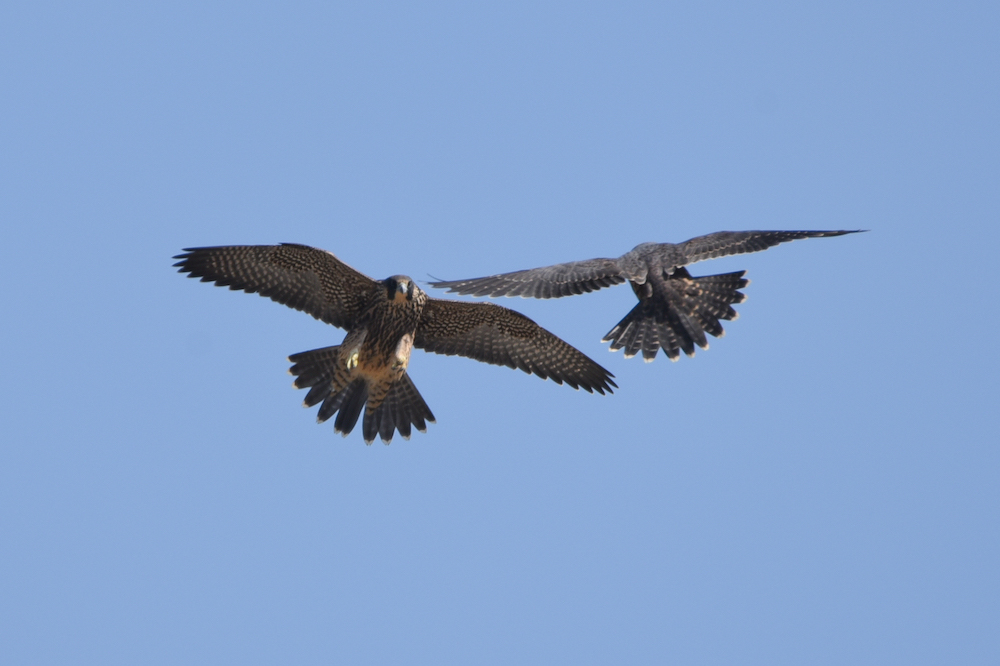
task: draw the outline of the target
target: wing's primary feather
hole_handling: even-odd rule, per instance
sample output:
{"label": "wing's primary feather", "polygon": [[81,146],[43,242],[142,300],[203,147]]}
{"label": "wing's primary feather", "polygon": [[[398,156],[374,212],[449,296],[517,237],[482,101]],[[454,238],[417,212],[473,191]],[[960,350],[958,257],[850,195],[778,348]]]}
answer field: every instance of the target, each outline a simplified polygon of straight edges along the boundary
{"label": "wing's primary feather", "polygon": [[189,248],[173,258],[181,260],[174,265],[190,277],[250,293],[258,293],[284,305],[303,311],[324,322],[346,329],[350,329],[363,310],[367,296],[375,285],[374,281],[336,258],[331,252],[296,244],[282,244],[271,246],[228,246]]}
{"label": "wing's primary feather", "polygon": [[482,362],[514,368],[591,392],[610,393],[616,385],[612,380],[613,375],[581,352],[520,313],[489,303],[471,303],[428,298],[414,339],[414,346],[434,353],[465,356]]}
{"label": "wing's primary feather", "polygon": [[758,231],[737,232],[723,231],[697,237],[671,247],[676,248],[685,265],[708,259],[761,251],[785,242],[806,238],[839,236],[859,232],[860,230],[806,231]]}
{"label": "wing's primary feather", "polygon": [[626,280],[617,261],[612,259],[600,258],[582,261],[571,262],[479,278],[464,280],[430,282],[431,286],[438,288],[448,288],[449,292],[477,296],[518,296],[544,299],[561,297],[585,293],[622,283]]}

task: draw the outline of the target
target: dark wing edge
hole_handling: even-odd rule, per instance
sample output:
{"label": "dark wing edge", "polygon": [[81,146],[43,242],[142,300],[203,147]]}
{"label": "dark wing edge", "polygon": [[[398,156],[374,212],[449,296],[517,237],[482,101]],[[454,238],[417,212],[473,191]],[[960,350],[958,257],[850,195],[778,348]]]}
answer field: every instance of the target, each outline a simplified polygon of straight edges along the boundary
{"label": "dark wing edge", "polygon": [[447,288],[449,292],[467,295],[497,297],[501,296],[546,299],[576,295],[623,283],[626,279],[617,261],[612,259],[600,258],[582,261],[571,262],[479,278],[449,281],[433,281],[428,283],[435,288]]}
{"label": "dark wing edge", "polygon": [[590,392],[613,393],[612,387],[617,388],[612,374],[581,352],[520,313],[489,303],[461,302],[429,298],[417,329],[414,346],[430,352],[446,355],[459,355],[486,363],[520,369],[527,373]]}
{"label": "dark wing edge", "polygon": [[361,313],[367,296],[376,282],[341,261],[330,252],[298,244],[281,244],[266,246],[224,246],[185,248],[183,253],[175,256],[178,272],[217,285],[260,295],[297,310],[303,311],[324,322],[343,328],[350,328]]}
{"label": "dark wing edge", "polygon": [[832,237],[864,232],[868,230],[793,231],[763,231],[756,230],[736,232],[726,231],[718,232],[694,238],[674,246],[679,253],[685,264],[726,256],[758,252],[785,242],[807,238]]}

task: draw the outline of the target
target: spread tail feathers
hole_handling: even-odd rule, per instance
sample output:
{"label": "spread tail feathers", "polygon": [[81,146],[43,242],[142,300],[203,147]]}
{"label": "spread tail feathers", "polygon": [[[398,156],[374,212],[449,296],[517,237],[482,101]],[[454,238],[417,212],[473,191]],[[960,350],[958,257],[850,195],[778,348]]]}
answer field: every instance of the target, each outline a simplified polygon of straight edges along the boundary
{"label": "spread tail feathers", "polygon": [[391,442],[394,427],[407,440],[411,434],[411,425],[421,432],[426,432],[426,422],[435,422],[434,416],[412,382],[408,374],[404,374],[392,387],[382,403],[374,410],[366,410],[363,423],[363,431],[366,442],[372,442],[377,434],[386,443]]}
{"label": "spread tail feathers", "polygon": [[705,333],[718,337],[725,335],[719,319],[734,320],[738,315],[730,305],[744,301],[745,295],[738,291],[750,282],[743,277],[746,271],[692,278],[685,268],[680,268],[666,280],[666,290],[662,297],[658,295],[643,299],[604,337],[603,342],[611,342],[610,351],[624,348],[626,358],[631,357],[642,351],[644,361],[651,362],[661,347],[670,360],[678,360],[680,350],[693,357],[696,344],[706,350],[708,345]]}
{"label": "spread tail feathers", "polygon": [[339,346],[333,346],[292,355],[288,358],[293,364],[289,372],[297,378],[293,384],[297,388],[310,388],[304,400],[304,406],[309,407],[321,403],[316,420],[321,423],[338,413],[334,425],[335,431],[347,435],[353,430],[364,407],[365,413],[362,424],[364,440],[369,444],[378,436],[388,445],[396,429],[407,440],[411,434],[411,426],[422,432],[426,432],[426,422],[435,422],[433,415],[407,374],[403,374],[392,386],[381,403],[374,409],[367,405],[369,395],[367,379],[360,377],[343,386],[336,386],[336,374]]}

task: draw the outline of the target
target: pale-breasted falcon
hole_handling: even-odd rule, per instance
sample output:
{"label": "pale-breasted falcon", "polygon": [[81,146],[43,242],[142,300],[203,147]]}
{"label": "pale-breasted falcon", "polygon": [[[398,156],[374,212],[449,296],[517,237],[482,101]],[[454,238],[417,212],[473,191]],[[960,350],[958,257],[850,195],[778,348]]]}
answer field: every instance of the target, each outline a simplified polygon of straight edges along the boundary
{"label": "pale-breasted falcon", "polygon": [[477,296],[516,296],[546,299],[585,293],[629,281],[640,302],[601,340],[610,343],[611,352],[624,348],[627,359],[642,351],[644,361],[651,362],[661,348],[671,360],[677,360],[681,349],[690,357],[695,354],[695,344],[707,350],[706,332],[716,337],[725,335],[719,319],[734,320],[739,316],[730,305],[744,301],[745,295],[737,290],[750,284],[743,276],[745,271],[693,278],[684,266],[700,261],[725,256],[761,251],[783,242],[806,238],[838,236],[858,231],[769,231],[717,232],[678,243],[643,243],[616,259],[601,258],[567,263],[473,279],[430,282],[432,286],[456,293]]}
{"label": "pale-breasted falcon", "polygon": [[290,355],[295,388],[310,388],[303,402],[307,408],[322,402],[317,419],[321,423],[339,411],[334,426],[337,433],[350,434],[365,407],[362,429],[365,441],[370,444],[376,435],[389,444],[396,429],[405,439],[411,435],[411,425],[425,433],[426,421],[435,422],[432,414],[406,372],[412,348],[448,355],[459,355],[495,365],[504,365],[591,392],[612,393],[613,375],[578,350],[519,313],[500,306],[429,298],[409,277],[397,275],[378,282],[358,272],[327,251],[296,244],[268,246],[232,246],[189,248],[177,256],[179,271],[206,282],[264,296],[348,331],[340,345]]}

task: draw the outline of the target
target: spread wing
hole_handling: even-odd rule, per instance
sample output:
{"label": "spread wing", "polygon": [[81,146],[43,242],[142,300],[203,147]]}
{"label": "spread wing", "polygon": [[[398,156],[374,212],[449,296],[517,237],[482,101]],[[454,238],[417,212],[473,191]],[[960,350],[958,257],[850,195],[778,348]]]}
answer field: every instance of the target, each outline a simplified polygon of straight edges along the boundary
{"label": "spread wing", "polygon": [[449,292],[479,296],[518,296],[545,299],[580,294],[625,282],[626,278],[616,260],[600,258],[566,263],[485,277],[463,280],[430,282],[431,287],[448,288]]}
{"label": "spread wing", "polygon": [[679,244],[669,245],[671,253],[678,252],[685,265],[708,259],[761,251],[785,242],[806,238],[839,236],[858,232],[861,230],[835,230],[833,231],[746,231],[738,232],[722,231],[694,238]]}
{"label": "spread wing", "polygon": [[249,293],[258,293],[277,302],[305,312],[322,321],[343,328],[351,328],[363,309],[367,296],[375,284],[373,280],[350,267],[338,259],[330,252],[298,244],[283,244],[271,246],[229,246],[190,248],[173,258],[182,260],[175,264],[181,273],[234,290],[243,290]]}
{"label": "spread wing", "polygon": [[432,352],[447,355],[459,355],[495,365],[503,365],[530,373],[591,392],[610,393],[616,385],[612,380],[613,375],[581,352],[518,312],[489,303],[470,303],[429,298],[423,310],[413,346]]}

